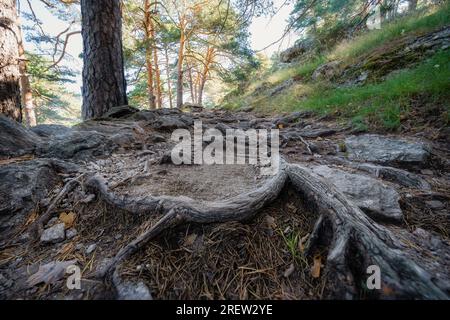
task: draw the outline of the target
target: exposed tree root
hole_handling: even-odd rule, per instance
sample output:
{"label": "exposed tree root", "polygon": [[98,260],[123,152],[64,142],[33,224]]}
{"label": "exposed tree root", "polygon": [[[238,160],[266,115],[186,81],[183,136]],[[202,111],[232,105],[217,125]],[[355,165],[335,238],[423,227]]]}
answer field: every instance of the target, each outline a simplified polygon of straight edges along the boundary
{"label": "exposed tree root", "polygon": [[44,225],[50,220],[52,215],[55,211],[61,200],[69,193],[75,189],[75,187],[79,185],[81,181],[85,176],[84,173],[74,178],[69,180],[60,191],[53,200],[48,207],[45,213],[40,216],[29,228],[30,234],[37,238],[41,235],[44,229]]}
{"label": "exposed tree root", "polygon": [[243,221],[252,219],[258,212],[262,208],[276,199],[286,183],[287,177],[285,170],[285,164],[282,162],[279,172],[258,189],[229,199],[215,202],[196,202],[192,199],[186,197],[182,198],[168,197],[149,197],[136,201],[119,199],[114,195],[106,190],[106,186],[97,176],[89,181],[89,186],[96,186],[101,193],[103,198],[110,204],[119,204],[121,209],[131,211],[135,208],[142,213],[147,213],[157,208],[161,209],[166,213],[163,218],[156,223],[152,228],[142,234],[128,245],[121,249],[111,261],[100,273],[101,276],[105,276],[118,266],[121,261],[130,255],[135,252],[164,231],[172,227],[185,223],[221,223],[231,221]]}
{"label": "exposed tree root", "polygon": [[326,270],[328,274],[332,275],[330,280],[332,295],[341,298],[358,298],[364,290],[367,277],[366,268],[371,265],[377,265],[381,271],[382,290],[374,290],[369,293],[373,298],[448,298],[447,293],[434,284],[430,275],[415,263],[412,258],[403,252],[404,247],[391,231],[373,221],[334,187],[303,166],[283,163],[279,172],[262,186],[254,191],[221,201],[213,202],[198,202],[186,197],[155,197],[133,198],[125,196],[118,196],[109,191],[103,178],[95,176],[87,181],[87,185],[105,201],[111,205],[136,214],[161,213],[165,214],[157,223],[119,251],[96,276],[103,277],[112,277],[113,283],[118,283],[120,279],[119,270],[121,262],[167,230],[183,224],[194,223],[218,223],[249,220],[255,217],[259,210],[277,198],[289,179],[295,188],[321,215],[316,224],[310,240],[309,253],[313,253],[317,248],[324,246],[328,248],[328,253]]}
{"label": "exposed tree root", "polygon": [[318,248],[324,246],[329,250],[326,265],[327,271],[331,276],[332,294],[339,298],[358,298],[364,290],[367,277],[367,266],[376,265],[381,269],[381,290],[374,290],[369,293],[373,298],[425,298],[429,299],[448,298],[448,294],[434,283],[430,274],[420,267],[404,251],[401,243],[389,229],[373,221],[351,202],[337,189],[318,176],[310,172],[308,168],[283,162],[279,172],[258,189],[229,199],[215,202],[201,202],[185,197],[170,197],[164,196],[135,198],[117,195],[109,190],[104,179],[97,175],[87,180],[87,186],[109,204],[135,214],[162,213],[163,217],[153,226],[120,250],[97,275],[101,277],[112,278],[114,285],[120,281],[119,269],[122,262],[163,232],[181,224],[196,223],[202,224],[249,220],[255,217],[262,208],[277,198],[281,190],[290,180],[293,186],[320,215],[311,236],[308,252],[312,254]]}
{"label": "exposed tree root", "polygon": [[371,265],[377,265],[381,271],[382,290],[374,290],[374,295],[379,298],[418,298],[437,299],[448,298],[448,295],[432,282],[431,276],[401,251],[402,246],[399,240],[386,228],[371,220],[358,207],[352,203],[338,190],[317,176],[310,173],[307,168],[297,165],[289,165],[288,170],[289,177],[296,189],[311,202],[322,215],[315,226],[312,245],[324,244],[330,247],[327,259],[327,269],[333,274],[334,290],[337,297],[350,298],[357,294],[356,290],[364,287],[367,276],[366,268]]}

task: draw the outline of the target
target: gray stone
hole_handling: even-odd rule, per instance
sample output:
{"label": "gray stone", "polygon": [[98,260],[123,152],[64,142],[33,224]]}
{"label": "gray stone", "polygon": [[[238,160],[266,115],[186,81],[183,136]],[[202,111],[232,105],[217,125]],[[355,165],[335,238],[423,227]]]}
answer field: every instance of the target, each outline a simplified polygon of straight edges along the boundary
{"label": "gray stone", "polygon": [[52,157],[62,159],[81,160],[79,159],[85,160],[107,155],[111,154],[115,150],[117,149],[118,145],[104,134],[94,131],[74,131],[69,134],[61,136],[57,136],[39,146],[37,152],[40,156],[47,157]]}
{"label": "gray stone", "polygon": [[298,60],[303,57],[307,54],[313,51],[314,48],[316,48],[318,43],[313,38],[309,38],[298,42],[292,47],[289,48],[280,53],[280,61],[284,63],[289,63]]}
{"label": "gray stone", "polygon": [[378,178],[392,182],[405,187],[411,188],[415,188],[423,190],[431,190],[431,187],[429,183],[417,175],[411,172],[404,170],[396,168],[376,165],[368,163],[356,163],[350,162],[349,166],[356,169],[366,172]]}
{"label": "gray stone", "polygon": [[45,229],[41,236],[40,241],[43,243],[57,243],[63,241],[65,238],[65,227],[64,223],[59,223],[47,229]]}
{"label": "gray stone", "polygon": [[431,201],[426,201],[427,206],[431,207],[431,208],[436,210],[443,209],[445,207],[444,203],[440,202],[442,201],[434,200],[429,200]]}
{"label": "gray stone", "polygon": [[30,276],[27,281],[27,284],[31,287],[41,283],[52,284],[62,279],[64,276],[68,267],[76,264],[77,260],[72,260],[70,261],[54,261],[40,266],[38,271]]}
{"label": "gray stone", "polygon": [[330,182],[335,185],[336,188],[342,192],[361,209],[375,217],[383,219],[400,220],[402,217],[402,212],[398,202],[400,197],[396,190],[388,186],[373,178],[364,175],[349,173],[345,171],[322,165],[312,168],[313,172],[323,177]]}
{"label": "gray stone", "polygon": [[415,235],[421,238],[427,239],[428,238],[431,236],[430,233],[425,230],[421,228],[416,228],[413,233]]}
{"label": "gray stone", "polygon": [[5,158],[21,156],[27,154],[33,153],[38,144],[41,142],[41,138],[31,131],[27,129],[17,122],[13,120],[2,115],[0,115],[0,159]]}
{"label": "gray stone", "polygon": [[152,300],[152,296],[147,286],[141,281],[137,283],[133,283],[129,281],[124,281],[117,284],[116,285],[118,296],[118,300]]}
{"label": "gray stone", "polygon": [[71,239],[75,237],[78,234],[76,229],[75,228],[71,228],[67,230],[66,233],[66,237],[67,239]]}
{"label": "gray stone", "polygon": [[69,134],[72,130],[70,127],[62,126],[64,125],[46,124],[42,124],[31,128],[30,130],[35,133],[39,136],[45,138],[49,138],[55,136],[60,136]]}
{"label": "gray stone", "polygon": [[90,254],[96,249],[97,245],[96,244],[92,244],[88,246],[86,250],[86,254],[90,255],[88,254]]}
{"label": "gray stone", "polygon": [[44,159],[42,160],[35,160],[22,162],[14,164],[0,166],[0,217],[3,215],[15,215],[23,213],[28,214],[40,200],[48,196],[49,191],[53,189],[60,181],[52,161]]}
{"label": "gray stone", "polygon": [[428,148],[424,143],[410,141],[403,139],[383,136],[372,134],[367,134],[363,135],[348,137],[345,141],[349,159],[360,161],[366,161],[385,164],[420,164],[424,165],[427,161],[430,155]]}
{"label": "gray stone", "polygon": [[110,138],[114,143],[122,147],[130,147],[135,141],[135,139],[132,133],[119,133],[112,135]]}
{"label": "gray stone", "polygon": [[331,80],[339,73],[342,62],[337,60],[336,61],[332,61],[324,64],[318,67],[314,72],[312,76],[312,80],[316,81],[319,80],[326,80],[330,81]]}

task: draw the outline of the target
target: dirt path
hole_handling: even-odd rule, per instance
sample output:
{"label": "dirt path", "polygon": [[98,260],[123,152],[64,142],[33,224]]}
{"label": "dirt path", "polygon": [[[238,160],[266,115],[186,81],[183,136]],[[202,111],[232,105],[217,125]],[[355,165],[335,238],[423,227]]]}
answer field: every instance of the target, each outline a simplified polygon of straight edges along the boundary
{"label": "dirt path", "polygon": [[[60,298],[81,299],[114,297],[118,298],[197,299],[229,298],[244,299],[317,299],[329,297],[352,298],[448,298],[450,285],[449,198],[449,145],[436,134],[433,140],[421,136],[358,134],[330,119],[319,119],[303,111],[278,117],[241,112],[194,110],[183,112],[176,110],[138,111],[127,107],[115,108],[104,120],[88,121],[70,130],[43,125],[25,133],[1,117],[0,124],[5,133],[1,138],[0,170],[2,203],[0,209],[0,298]],[[175,143],[170,139],[173,129],[184,128],[192,131],[193,122],[201,120],[205,129],[213,128],[225,133],[227,129],[280,129],[282,164],[274,176],[262,176],[257,165],[173,165],[168,156]],[[78,265],[82,273],[81,290],[68,290],[63,261]],[[367,266],[380,266],[382,290],[369,290],[366,286]],[[20,133],[21,145],[11,146]]]}

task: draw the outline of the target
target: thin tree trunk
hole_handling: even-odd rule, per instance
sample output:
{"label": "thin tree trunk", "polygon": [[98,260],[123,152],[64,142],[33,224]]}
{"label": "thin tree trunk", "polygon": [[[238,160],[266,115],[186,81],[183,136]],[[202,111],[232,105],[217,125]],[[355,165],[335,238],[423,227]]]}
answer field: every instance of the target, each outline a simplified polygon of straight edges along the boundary
{"label": "thin tree trunk", "polygon": [[20,85],[19,54],[19,30],[17,20],[16,0],[2,0],[0,3],[0,86],[0,113],[5,115],[19,122],[23,121],[22,120]]}
{"label": "thin tree trunk", "polygon": [[36,126],[37,123],[36,118],[34,105],[33,100],[33,95],[29,77],[27,70],[27,61],[25,53],[23,38],[20,21],[18,18],[19,38],[19,69],[20,73],[21,93],[21,100],[25,115],[26,125],[28,127]]}
{"label": "thin tree trunk", "polygon": [[146,39],[146,56],[147,78],[147,86],[149,105],[149,109],[156,109],[156,104],[154,92],[153,79],[152,51],[152,47],[151,41],[153,41],[153,26],[151,14],[151,5],[150,0],[146,0],[144,9],[145,13],[145,21],[144,23]]}
{"label": "thin tree trunk", "polygon": [[409,0],[408,3],[408,10],[409,12],[414,11],[418,8],[417,7],[418,0]]}
{"label": "thin tree trunk", "polygon": [[184,22],[184,18],[182,18],[180,31],[181,31],[179,43],[178,61],[177,68],[177,99],[176,104],[177,108],[181,108],[183,104],[183,67],[184,57],[185,37]]}
{"label": "thin tree trunk", "polygon": [[171,108],[173,108],[172,91],[171,85],[170,68],[169,57],[168,52],[168,48],[166,43],[164,47],[165,53],[166,66],[167,84],[168,88],[169,106]]}
{"label": "thin tree trunk", "polygon": [[161,87],[160,72],[158,62],[159,64],[158,59],[156,46],[154,46],[153,52],[155,71],[155,78],[156,92],[156,96],[157,108],[161,108],[162,106],[162,98]]}
{"label": "thin tree trunk", "polygon": [[189,63],[187,66],[189,81],[190,90],[191,94],[191,99],[192,103],[196,103],[197,101],[195,91],[192,74],[192,67]]}
{"label": "thin tree trunk", "polygon": [[[156,94],[156,98],[157,108],[162,108],[162,102],[161,85],[160,72],[158,59],[158,55],[156,43],[155,28],[153,22],[152,23],[152,28],[153,52],[154,63],[155,73],[155,78]],[[156,1],[154,5],[155,7],[155,15],[157,11],[157,3]]]}
{"label": "thin tree trunk", "polygon": [[82,26],[82,33],[84,50],[83,55],[84,64],[83,71],[83,101],[82,114],[84,119],[88,119],[102,116],[113,107],[128,104],[126,92],[126,83],[124,71],[122,40],[122,27],[121,4],[121,0],[81,0]]}
{"label": "thin tree trunk", "polygon": [[214,52],[215,52],[214,48],[209,48],[208,46],[207,53],[205,59],[204,69],[202,74],[201,76],[199,88],[198,93],[198,104],[202,105],[203,101],[203,95],[205,84],[206,83],[210,68],[210,66],[214,57]]}

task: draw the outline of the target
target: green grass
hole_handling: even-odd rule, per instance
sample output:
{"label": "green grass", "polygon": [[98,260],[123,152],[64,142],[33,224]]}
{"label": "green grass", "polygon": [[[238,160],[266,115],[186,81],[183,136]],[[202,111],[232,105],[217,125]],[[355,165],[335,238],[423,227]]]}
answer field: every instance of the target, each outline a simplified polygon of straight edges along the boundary
{"label": "green grass", "polygon": [[[359,130],[365,131],[375,127],[382,127],[388,130],[395,130],[399,128],[403,119],[410,113],[410,106],[415,97],[420,96],[427,102],[435,101],[441,105],[445,105],[447,109],[442,115],[444,122],[449,123],[448,99],[450,98],[450,54],[449,50],[437,54],[411,69],[401,71],[379,82],[367,84],[361,87],[335,88],[328,82],[313,82],[310,78],[315,69],[325,62],[337,59],[342,60],[345,65],[351,65],[376,48],[381,48],[390,42],[404,35],[408,35],[425,33],[450,24],[450,3],[438,8],[402,18],[384,26],[382,30],[376,30],[368,32],[347,42],[341,43],[328,53],[274,72],[266,74],[258,81],[253,82],[244,94],[232,97],[225,102],[225,108],[234,109],[251,106],[257,110],[274,113],[299,110],[312,110],[322,114],[334,114],[345,120],[350,119],[354,127]],[[300,77],[299,81],[279,94],[272,97],[269,93],[271,88],[293,77]],[[266,88],[255,93],[255,89],[263,84]]]}
{"label": "green grass", "polygon": [[402,115],[407,114],[411,98],[416,95],[423,95],[433,99],[447,100],[450,96],[450,50],[446,50],[436,54],[431,58],[411,70],[405,70],[388,78],[383,82],[375,84],[369,84],[361,87],[343,88],[334,89],[323,87],[322,90],[317,90],[306,100],[296,104],[293,108],[294,110],[303,109],[313,110],[319,113],[335,113],[345,118],[352,118],[355,126],[363,130],[367,128],[368,120],[375,121],[375,125],[381,125],[387,129],[395,129],[399,127]]}
{"label": "green grass", "polygon": [[449,24],[450,22],[450,5],[447,4],[433,12],[419,12],[414,15],[405,17],[388,24],[381,30],[374,30],[366,33],[348,42],[344,42],[338,45],[328,56],[328,60],[348,60],[359,56],[368,52],[381,45],[410,32],[419,33],[430,31]]}

